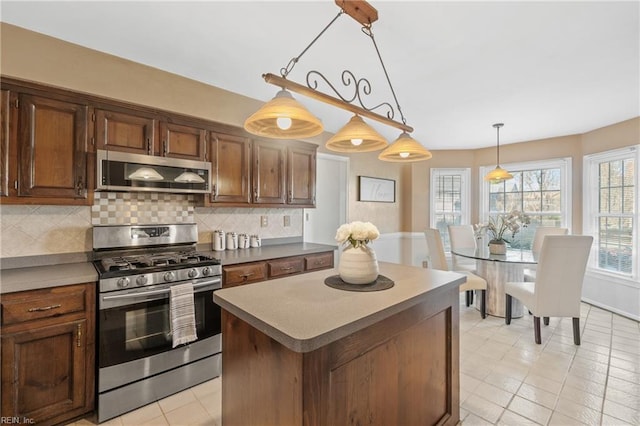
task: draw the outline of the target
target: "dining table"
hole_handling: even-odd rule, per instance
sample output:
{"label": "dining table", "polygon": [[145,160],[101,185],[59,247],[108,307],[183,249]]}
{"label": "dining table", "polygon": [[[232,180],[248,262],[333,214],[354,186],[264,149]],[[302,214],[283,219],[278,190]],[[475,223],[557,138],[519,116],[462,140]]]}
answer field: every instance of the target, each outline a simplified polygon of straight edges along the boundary
{"label": "dining table", "polygon": [[[451,250],[451,254],[476,260],[476,274],[487,281],[486,302],[486,314],[499,317],[504,317],[506,308],[505,282],[524,282],[524,269],[529,268],[534,268],[537,263],[538,253],[526,249],[507,247],[505,254],[492,254],[487,246],[480,245],[476,248],[457,248]],[[523,316],[523,306],[516,298],[512,298],[512,317],[517,318]],[[479,309],[479,301],[476,301],[477,308]]]}

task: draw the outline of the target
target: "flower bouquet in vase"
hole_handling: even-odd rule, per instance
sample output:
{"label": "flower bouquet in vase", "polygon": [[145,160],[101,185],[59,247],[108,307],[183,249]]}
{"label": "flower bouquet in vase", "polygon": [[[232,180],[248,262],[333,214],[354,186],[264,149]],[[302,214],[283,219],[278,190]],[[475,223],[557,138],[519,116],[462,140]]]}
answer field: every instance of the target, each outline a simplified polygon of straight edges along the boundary
{"label": "flower bouquet in vase", "polygon": [[506,254],[506,243],[510,242],[503,236],[508,230],[511,234],[511,239],[519,232],[521,228],[528,226],[530,223],[530,217],[524,213],[517,210],[513,210],[509,213],[500,215],[495,219],[491,216],[487,224],[474,224],[475,234],[479,239],[484,232],[490,239],[488,246],[491,254]]}
{"label": "flower bouquet in vase", "polygon": [[338,271],[341,279],[345,282],[351,284],[369,284],[375,282],[379,274],[378,264],[374,250],[369,245],[370,242],[378,238],[380,234],[376,226],[369,222],[354,221],[350,223],[341,225],[338,229],[335,238],[337,242],[344,246],[339,260]]}

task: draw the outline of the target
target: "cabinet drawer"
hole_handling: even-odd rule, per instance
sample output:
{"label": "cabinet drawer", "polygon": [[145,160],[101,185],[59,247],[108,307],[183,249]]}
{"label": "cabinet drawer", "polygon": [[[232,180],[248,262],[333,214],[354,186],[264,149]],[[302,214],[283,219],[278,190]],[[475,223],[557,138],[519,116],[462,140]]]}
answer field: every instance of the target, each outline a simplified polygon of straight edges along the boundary
{"label": "cabinet drawer", "polygon": [[262,262],[255,263],[248,263],[235,266],[225,266],[222,271],[223,275],[223,288],[225,288],[249,283],[262,281],[267,279],[266,267],[266,263]]}
{"label": "cabinet drawer", "polygon": [[33,320],[58,316],[71,313],[86,311],[86,289],[85,285],[80,285],[76,286],[68,286],[14,293],[3,295],[1,303],[2,307],[2,325],[8,325]]}
{"label": "cabinet drawer", "polygon": [[309,271],[311,270],[331,268],[334,266],[334,252],[328,252],[326,253],[321,253],[305,256],[305,270]]}
{"label": "cabinet drawer", "polygon": [[300,273],[304,271],[304,257],[293,257],[270,261],[268,264],[269,270],[269,277],[273,278],[293,274]]}

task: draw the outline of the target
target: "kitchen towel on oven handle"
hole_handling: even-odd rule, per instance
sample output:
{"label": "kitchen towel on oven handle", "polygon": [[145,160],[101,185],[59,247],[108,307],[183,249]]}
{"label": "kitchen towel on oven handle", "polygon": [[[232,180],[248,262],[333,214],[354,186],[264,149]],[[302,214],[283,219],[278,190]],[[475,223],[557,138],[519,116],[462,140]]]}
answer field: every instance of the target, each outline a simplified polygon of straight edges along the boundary
{"label": "kitchen towel on oven handle", "polygon": [[170,309],[171,331],[173,348],[179,345],[188,343],[197,340],[195,315],[193,283],[185,283],[171,286],[170,291]]}

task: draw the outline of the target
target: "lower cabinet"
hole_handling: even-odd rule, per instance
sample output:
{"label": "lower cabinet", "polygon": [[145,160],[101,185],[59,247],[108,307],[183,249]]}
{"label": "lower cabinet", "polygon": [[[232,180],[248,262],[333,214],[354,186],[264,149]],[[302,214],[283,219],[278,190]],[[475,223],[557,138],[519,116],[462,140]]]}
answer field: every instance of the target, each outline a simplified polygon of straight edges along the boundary
{"label": "lower cabinet", "polygon": [[233,287],[234,286],[253,283],[316,270],[333,268],[334,251],[330,251],[305,255],[286,257],[257,262],[243,263],[234,265],[224,266],[222,271],[223,277],[223,288]]}
{"label": "lower cabinet", "polygon": [[95,284],[91,283],[6,294],[2,296],[1,359],[1,381],[2,385],[1,414],[3,418],[19,418],[21,423],[34,423],[40,425],[50,425],[64,422],[92,411],[94,407],[94,385],[95,351],[94,347],[95,309]]}

